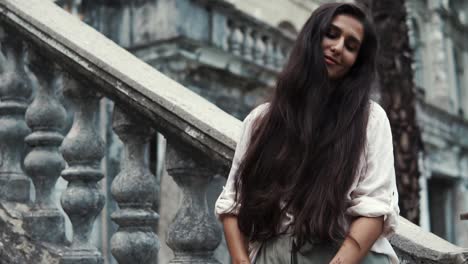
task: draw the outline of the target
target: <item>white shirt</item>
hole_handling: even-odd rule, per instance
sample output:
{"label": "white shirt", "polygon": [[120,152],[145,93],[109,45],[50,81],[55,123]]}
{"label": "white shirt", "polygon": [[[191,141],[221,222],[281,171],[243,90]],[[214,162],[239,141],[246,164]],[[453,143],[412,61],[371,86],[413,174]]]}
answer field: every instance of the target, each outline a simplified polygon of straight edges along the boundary
{"label": "white shirt", "polygon": [[[383,108],[375,102],[370,101],[369,118],[367,128],[366,146],[361,158],[357,174],[346,196],[349,205],[345,213],[349,216],[358,216],[375,217],[384,216],[384,232],[376,241],[370,250],[377,253],[388,255],[393,264],[399,263],[397,256],[387,238],[394,233],[398,223],[399,208],[394,167],[392,136],[389,121]],[[238,207],[231,211],[235,201],[235,176],[240,163],[249,143],[253,121],[268,108],[268,103],[256,107],[243,121],[243,131],[236,148],[230,172],[226,184],[215,205],[215,213],[218,217],[224,213],[238,213]],[[249,243],[249,257],[253,263],[260,247],[261,243]],[[287,216],[288,220],[283,218],[282,225],[286,227],[293,221],[293,216]],[[344,228],[348,231],[350,223],[348,222]]]}

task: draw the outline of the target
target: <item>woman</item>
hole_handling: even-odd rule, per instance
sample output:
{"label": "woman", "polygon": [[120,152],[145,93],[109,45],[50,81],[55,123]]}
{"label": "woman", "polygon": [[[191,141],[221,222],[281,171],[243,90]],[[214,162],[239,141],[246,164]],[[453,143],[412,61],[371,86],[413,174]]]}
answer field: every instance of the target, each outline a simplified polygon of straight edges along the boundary
{"label": "woman", "polygon": [[278,78],[276,89],[271,102],[257,107],[245,118],[243,134],[237,146],[231,170],[225,187],[216,204],[216,213],[223,224],[228,247],[234,263],[399,263],[396,255],[386,237],[395,230],[399,211],[394,170],[391,132],[388,119],[383,109],[369,98],[371,84],[375,75],[375,60],[377,45],[375,32],[364,12],[355,5],[347,3],[324,4],[314,11],[298,35],[286,66]]}

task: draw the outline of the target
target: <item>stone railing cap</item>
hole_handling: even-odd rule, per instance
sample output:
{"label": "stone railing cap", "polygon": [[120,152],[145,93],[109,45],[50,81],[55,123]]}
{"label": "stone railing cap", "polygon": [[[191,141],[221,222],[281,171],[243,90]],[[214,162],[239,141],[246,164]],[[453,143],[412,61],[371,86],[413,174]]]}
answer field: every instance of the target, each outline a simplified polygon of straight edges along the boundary
{"label": "stone railing cap", "polygon": [[456,258],[461,255],[468,259],[468,250],[455,245],[445,240],[430,232],[425,231],[420,227],[412,223],[403,217],[399,217],[399,224],[395,234],[391,239],[392,246],[402,251],[409,253],[416,258],[435,260]]}

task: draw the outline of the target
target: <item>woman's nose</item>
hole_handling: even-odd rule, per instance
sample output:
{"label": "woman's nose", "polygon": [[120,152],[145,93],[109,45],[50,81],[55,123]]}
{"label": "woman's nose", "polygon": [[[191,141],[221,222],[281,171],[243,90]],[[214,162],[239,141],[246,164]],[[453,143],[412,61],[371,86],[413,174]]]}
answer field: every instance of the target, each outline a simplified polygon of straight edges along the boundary
{"label": "woman's nose", "polygon": [[341,52],[343,48],[344,44],[344,40],[341,38],[339,38],[336,42],[331,45],[331,51],[335,53],[337,52]]}

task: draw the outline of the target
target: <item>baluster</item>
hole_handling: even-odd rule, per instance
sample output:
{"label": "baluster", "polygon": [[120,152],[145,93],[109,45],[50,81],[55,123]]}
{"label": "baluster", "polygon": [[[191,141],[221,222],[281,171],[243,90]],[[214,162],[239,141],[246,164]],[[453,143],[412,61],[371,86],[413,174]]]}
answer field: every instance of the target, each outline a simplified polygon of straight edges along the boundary
{"label": "baluster", "polygon": [[277,68],[281,68],[283,66],[284,60],[284,56],[281,45],[280,43],[276,43],[275,47],[274,48],[274,61],[275,65]]}
{"label": "baluster", "polygon": [[63,256],[62,263],[78,263],[82,264],[95,263],[102,263],[103,259],[101,254],[89,241],[95,219],[102,209],[104,204],[104,196],[98,187],[98,183],[103,177],[100,167],[100,161],[104,154],[104,144],[99,134],[95,125],[96,116],[98,109],[99,97],[89,85],[77,81],[66,75],[64,86],[64,94],[75,104],[74,122],[69,132],[66,136],[61,147],[62,153],[69,167],[62,172],[62,177],[69,182],[67,188],[62,194],[61,199],[62,207],[69,217],[73,228],[73,237],[71,247]]}
{"label": "baluster", "polygon": [[254,51],[253,55],[254,59],[257,64],[261,64],[263,65],[265,61],[265,53],[266,49],[265,44],[260,33],[258,32],[256,32],[253,34],[254,38]]}
{"label": "baluster", "polygon": [[244,40],[242,48],[242,55],[248,60],[252,60],[253,58],[252,52],[253,50],[254,41],[251,34],[251,29],[250,29],[247,27],[245,27],[244,34]]}
{"label": "baluster", "polygon": [[275,68],[275,64],[274,45],[273,40],[274,39],[270,38],[266,40],[266,51],[265,58],[266,66],[271,68]]}
{"label": "baluster", "polygon": [[239,27],[238,27],[233,23],[230,20],[229,26],[230,30],[230,34],[228,38],[228,41],[229,49],[233,54],[237,55],[241,55],[242,44],[243,38],[243,34]]}
{"label": "baluster", "polygon": [[183,199],[180,207],[173,222],[169,228],[167,242],[168,246],[173,250],[175,257],[170,263],[220,263],[213,257],[213,253],[221,241],[221,231],[214,217],[213,213],[208,210],[206,195],[207,187],[213,177],[217,172],[210,159],[201,157],[197,152],[191,150],[169,142],[167,149],[166,166],[169,175],[171,175],[176,183],[183,190]]}
{"label": "baluster", "polygon": [[52,198],[52,192],[59,176],[65,165],[63,158],[59,151],[59,147],[63,139],[61,132],[65,124],[66,113],[64,108],[56,97],[61,84],[60,70],[56,64],[47,60],[38,50],[30,49],[26,57],[28,61],[28,66],[31,72],[34,73],[38,81],[38,89],[35,97],[33,101],[26,111],[26,122],[33,132],[25,138],[26,143],[32,148],[25,158],[24,164],[25,170],[32,180],[35,188],[36,196],[36,200],[30,212],[25,214],[26,226],[33,238],[56,243],[60,243],[64,241],[64,218],[56,206]]}
{"label": "baluster", "polygon": [[153,231],[159,217],[157,213],[152,210],[152,204],[154,199],[156,179],[149,169],[148,152],[150,138],[154,135],[154,131],[144,122],[126,114],[123,110],[118,107],[114,109],[113,124],[113,128],[124,144],[124,156],[122,164],[123,167],[121,171],[112,182],[111,191],[120,208],[111,215],[112,220],[119,225],[117,232],[111,237],[111,250],[113,255],[119,263],[132,263],[147,264],[156,262],[160,245],[158,237]]}
{"label": "baluster", "polygon": [[22,155],[24,151],[24,137],[31,132],[26,124],[24,116],[32,90],[29,79],[24,70],[24,46],[18,35],[0,27],[0,39],[2,56],[0,59],[0,119],[0,199],[17,202],[28,202],[30,199],[30,180],[24,173],[21,167],[22,161]]}

